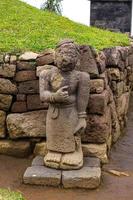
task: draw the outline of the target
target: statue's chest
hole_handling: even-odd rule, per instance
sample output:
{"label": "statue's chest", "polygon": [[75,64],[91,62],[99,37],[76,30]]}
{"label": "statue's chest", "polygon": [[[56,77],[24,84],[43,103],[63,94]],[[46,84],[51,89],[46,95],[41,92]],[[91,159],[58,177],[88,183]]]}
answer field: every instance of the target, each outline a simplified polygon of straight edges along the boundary
{"label": "statue's chest", "polygon": [[73,73],[67,74],[55,73],[51,78],[51,89],[54,93],[55,92],[59,89],[64,86],[68,86],[69,90],[70,94],[71,93],[75,92],[77,87],[78,81],[78,80],[75,74]]}

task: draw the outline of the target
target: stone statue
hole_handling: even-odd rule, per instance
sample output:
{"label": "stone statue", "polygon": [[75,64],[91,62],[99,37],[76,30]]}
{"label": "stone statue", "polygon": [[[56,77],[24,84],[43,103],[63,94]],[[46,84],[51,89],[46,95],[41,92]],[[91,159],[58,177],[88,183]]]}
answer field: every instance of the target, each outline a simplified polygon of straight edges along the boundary
{"label": "stone statue", "polygon": [[80,131],[86,128],[86,110],[88,102],[89,96],[89,81],[90,79],[88,74],[84,72],[76,71],[75,68],[79,60],[80,52],[78,46],[71,40],[64,40],[56,47],[55,56],[56,67],[53,66],[51,69],[42,71],[40,75],[40,98],[42,102],[48,102],[49,105],[46,122],[46,128],[47,146],[48,152],[44,159],[44,164],[49,167],[59,169],[80,169],[83,165],[83,156],[81,144]]}

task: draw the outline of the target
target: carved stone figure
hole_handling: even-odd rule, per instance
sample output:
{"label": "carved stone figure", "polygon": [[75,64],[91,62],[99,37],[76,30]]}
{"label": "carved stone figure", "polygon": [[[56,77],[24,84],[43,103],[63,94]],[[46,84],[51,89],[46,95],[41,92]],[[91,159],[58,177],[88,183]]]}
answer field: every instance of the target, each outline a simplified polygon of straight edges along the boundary
{"label": "carved stone figure", "polygon": [[74,42],[70,40],[64,40],[56,47],[55,56],[56,67],[51,67],[51,69],[42,71],[40,75],[40,98],[42,102],[48,102],[49,104],[46,123],[46,128],[47,144],[48,152],[44,159],[44,164],[49,167],[53,168],[62,169],[80,169],[83,165],[83,155],[82,151],[80,134],[79,133],[81,130],[86,128],[86,108],[88,103],[89,95],[89,81],[90,79],[88,74],[84,72],[76,71],[75,68],[79,59],[80,54],[78,46]]}

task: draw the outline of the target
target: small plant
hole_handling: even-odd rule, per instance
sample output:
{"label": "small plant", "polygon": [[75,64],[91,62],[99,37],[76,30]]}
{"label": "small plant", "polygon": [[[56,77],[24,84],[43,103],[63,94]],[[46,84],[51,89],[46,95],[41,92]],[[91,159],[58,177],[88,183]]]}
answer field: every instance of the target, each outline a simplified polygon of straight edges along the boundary
{"label": "small plant", "polygon": [[21,193],[12,191],[9,189],[0,189],[0,200],[25,200],[23,197]]}
{"label": "small plant", "polygon": [[62,0],[48,0],[43,4],[41,9],[43,10],[47,10],[51,12],[54,12],[61,15],[62,10],[61,5]]}

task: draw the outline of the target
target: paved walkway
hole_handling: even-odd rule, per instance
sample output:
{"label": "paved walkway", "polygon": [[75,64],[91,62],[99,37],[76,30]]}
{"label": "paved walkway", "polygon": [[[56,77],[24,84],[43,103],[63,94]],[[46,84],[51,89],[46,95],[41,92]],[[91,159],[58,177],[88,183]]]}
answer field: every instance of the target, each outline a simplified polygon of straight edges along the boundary
{"label": "paved walkway", "polygon": [[[128,118],[127,130],[126,133],[113,148],[111,154],[110,163],[103,167],[103,177],[101,185],[97,190],[91,190],[93,191],[85,190],[65,190],[61,188],[38,187],[34,186],[26,186],[21,183],[23,173],[28,166],[30,165],[31,159],[18,159],[5,156],[0,156],[0,187],[9,188],[20,191],[23,193],[27,200],[60,200],[64,199],[65,200],[117,200],[133,200],[133,96],[131,100]],[[119,177],[109,173],[109,169],[128,173],[130,177],[123,176],[123,175]]]}

